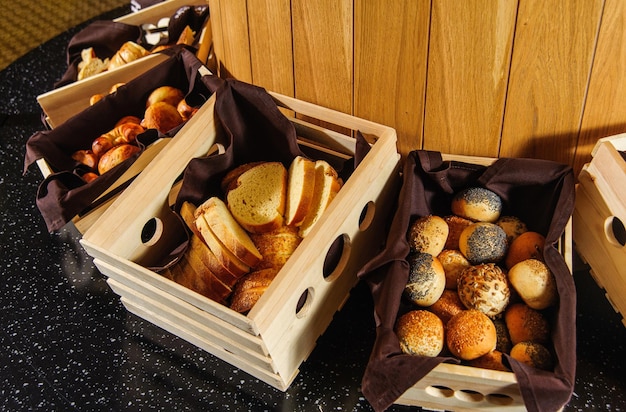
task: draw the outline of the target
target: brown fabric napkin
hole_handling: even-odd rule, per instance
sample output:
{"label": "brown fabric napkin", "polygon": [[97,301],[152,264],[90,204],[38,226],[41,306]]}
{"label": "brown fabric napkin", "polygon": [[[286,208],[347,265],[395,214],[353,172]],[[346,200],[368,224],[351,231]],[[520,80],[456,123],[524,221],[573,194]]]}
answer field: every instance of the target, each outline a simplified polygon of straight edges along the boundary
{"label": "brown fabric napkin", "polygon": [[[122,175],[139,156],[141,152],[101,176],[90,183],[86,183],[80,176],[87,170],[70,156],[75,150],[91,148],[91,142],[98,136],[111,130],[119,119],[127,115],[134,115],[142,119],[145,108],[145,100],[150,92],[159,86],[166,85],[177,87],[184,91],[189,102],[199,104],[210,96],[219,85],[213,76],[198,76],[198,69],[203,65],[189,50],[179,49],[176,53],[160,64],[118,89],[116,93],[107,96],[99,102],[74,116],[54,129],[35,133],[27,140],[24,167],[24,174],[37,159],[44,158],[55,172],[49,176],[40,184],[37,196],[37,205],[50,232],[60,229],[75,216],[83,212]],[[142,149],[160,137],[172,137],[183,125],[162,136],[155,130],[149,130],[137,138]]]}
{"label": "brown fabric napkin", "polygon": [[451,214],[450,203],[453,194],[466,187],[478,185],[492,190],[502,197],[504,206],[503,215],[516,215],[526,223],[530,229],[546,235],[544,259],[556,278],[560,302],[551,314],[553,349],[556,365],[553,372],[539,371],[506,357],[517,379],[526,408],[530,411],[554,411],[566,404],[571,396],[575,380],[576,354],[575,310],[576,306],[576,294],[572,275],[556,246],[573,211],[575,197],[573,172],[570,167],[549,161],[530,159],[500,159],[488,167],[459,162],[443,162],[439,152],[415,151],[409,154],[404,165],[402,188],[399,197],[399,204],[388,235],[385,249],[362,268],[357,276],[366,281],[373,295],[376,329],[376,340],[362,380],[363,393],[376,411],[383,411],[396,401],[400,395],[426,375],[441,362],[460,363],[456,359],[443,356],[432,358],[402,354],[394,329],[395,322],[399,314],[412,308],[401,296],[408,277],[409,268],[406,258],[409,252],[406,234],[412,218],[429,214],[446,215]]}

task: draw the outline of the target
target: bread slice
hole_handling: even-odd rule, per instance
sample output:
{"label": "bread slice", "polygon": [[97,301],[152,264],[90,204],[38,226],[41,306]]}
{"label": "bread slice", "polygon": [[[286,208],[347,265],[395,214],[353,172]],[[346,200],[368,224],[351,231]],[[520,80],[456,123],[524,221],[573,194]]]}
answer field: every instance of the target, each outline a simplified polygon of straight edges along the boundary
{"label": "bread slice", "polygon": [[194,291],[219,303],[225,303],[226,299],[232,292],[231,288],[219,281],[212,272],[205,267],[202,263],[194,262],[190,261],[189,256],[185,253],[177,265],[178,269],[174,273],[176,282]]}
{"label": "bread slice", "polygon": [[239,224],[250,233],[260,233],[275,230],[283,224],[286,199],[287,177],[287,170],[281,162],[264,162],[249,169],[242,173],[236,180],[231,183],[226,195],[226,202],[230,211]]}
{"label": "bread slice", "polygon": [[315,181],[313,193],[313,198],[311,206],[299,229],[299,235],[303,238],[307,236],[340,189],[343,183],[336,171],[332,166],[325,161],[318,159],[315,163]]}
{"label": "bread slice", "polygon": [[298,226],[302,223],[308,212],[312,204],[315,181],[315,162],[301,156],[296,156],[292,162],[288,171],[288,179],[287,194],[285,214],[285,224],[291,226]]}
{"label": "bread slice", "polygon": [[[223,247],[247,266],[253,267],[262,260],[262,256],[245,230],[237,222],[223,201],[217,197],[211,197],[196,209],[196,225],[201,218],[206,224],[210,231]],[[202,235],[209,246],[216,256],[218,254],[205,235],[205,233],[200,227]]]}
{"label": "bread slice", "polygon": [[202,241],[200,237],[193,235],[190,241],[188,252],[189,260],[193,262],[200,262],[204,265],[223,283],[230,287],[233,287],[240,277],[247,273],[248,271],[240,270],[241,268],[235,266],[228,268],[222,264],[207,245]]}
{"label": "bread slice", "polygon": [[248,170],[264,162],[262,161],[258,161],[256,162],[246,163],[236,167],[228,172],[221,181],[220,186],[225,195],[226,194],[234,181],[243,173]]}

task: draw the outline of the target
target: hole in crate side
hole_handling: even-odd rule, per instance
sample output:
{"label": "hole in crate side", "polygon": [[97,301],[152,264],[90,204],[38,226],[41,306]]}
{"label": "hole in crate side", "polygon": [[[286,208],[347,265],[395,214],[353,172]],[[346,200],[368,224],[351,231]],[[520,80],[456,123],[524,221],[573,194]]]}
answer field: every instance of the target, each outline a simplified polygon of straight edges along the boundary
{"label": "hole in crate side", "polygon": [[608,241],[613,245],[617,247],[622,247],[626,245],[626,229],[623,223],[619,218],[614,216],[609,216],[605,221],[604,225],[605,235]]}
{"label": "hole in crate side", "polygon": [[164,226],[162,221],[158,218],[150,218],[146,223],[143,228],[141,232],[141,240],[144,245],[148,246],[152,246],[156,244],[160,238],[163,233]]}
{"label": "hole in crate side", "polygon": [[483,401],[485,397],[482,393],[472,390],[467,389],[463,389],[455,392],[455,397],[460,400],[467,402],[479,402]]}
{"label": "hole in crate side", "polygon": [[513,398],[507,395],[503,394],[499,394],[495,393],[497,394],[490,394],[486,396],[486,399],[489,403],[500,406],[507,406],[513,404],[514,400]]}
{"label": "hole in crate side", "polygon": [[295,313],[297,318],[301,318],[305,317],[308,311],[312,304],[314,296],[314,290],[311,286],[302,293],[299,299],[297,304]]}
{"label": "hole in crate side", "polygon": [[433,385],[435,386],[428,386],[425,390],[426,393],[431,396],[438,398],[449,398],[453,396],[454,394],[454,390],[450,388],[443,386],[437,385]]}
{"label": "hole in crate side", "polygon": [[326,281],[331,281],[341,274],[346,266],[350,256],[351,246],[351,242],[350,237],[346,234],[342,234],[335,239],[331,245],[325,257],[323,268],[323,276]]}
{"label": "hole in crate side", "polygon": [[362,210],[359,219],[359,230],[364,231],[368,229],[371,225],[373,221],[375,214],[375,204],[373,201],[369,201]]}

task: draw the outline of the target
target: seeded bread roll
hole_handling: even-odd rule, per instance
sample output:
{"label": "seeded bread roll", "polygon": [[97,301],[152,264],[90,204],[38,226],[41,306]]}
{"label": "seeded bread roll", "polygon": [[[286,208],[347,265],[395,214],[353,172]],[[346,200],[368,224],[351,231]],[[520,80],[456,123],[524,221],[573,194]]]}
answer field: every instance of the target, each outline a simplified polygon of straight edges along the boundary
{"label": "seeded bread roll", "polygon": [[418,218],[410,227],[408,233],[408,240],[411,250],[415,252],[429,253],[433,256],[437,256],[443,249],[447,239],[449,231],[448,226],[444,219],[435,215],[428,215]]}
{"label": "seeded bread roll", "polygon": [[494,264],[480,264],[469,268],[463,271],[458,280],[458,293],[461,300],[468,309],[476,309],[490,317],[494,317],[503,312],[509,303],[510,293],[507,278],[500,268]]}
{"label": "seeded bread roll", "polygon": [[468,226],[473,223],[473,221],[454,215],[450,215],[443,218],[448,225],[449,229],[448,237],[444,246],[444,249],[453,250],[457,250],[459,247],[459,238],[462,231]]}
{"label": "seeded bread roll", "polygon": [[494,370],[503,371],[507,372],[511,370],[503,363],[503,353],[497,349],[478,358],[472,360],[468,362],[469,365],[475,367]]}
{"label": "seeded bread roll", "polygon": [[254,269],[272,268],[279,269],[283,266],[299,245],[301,240],[297,232],[297,228],[290,226],[282,226],[275,231],[258,234],[251,234],[250,237],[263,257],[262,261]]}
{"label": "seeded bread roll", "polygon": [[471,360],[482,356],[494,350],[496,345],[496,331],[493,322],[484,314],[478,310],[470,309],[461,312],[451,318],[446,327],[446,341],[448,348],[453,355],[464,360]]}
{"label": "seeded bread roll", "polygon": [[457,193],[453,198],[451,204],[452,212],[456,215],[475,221],[488,222],[494,222],[499,219],[502,208],[502,200],[497,194],[485,188],[479,187],[472,187]]}
{"label": "seeded bread roll", "polygon": [[442,266],[437,258],[427,253],[414,252],[410,254],[407,259],[410,267],[408,280],[405,289],[405,293],[409,300],[419,306],[426,307],[435,303],[441,296],[445,288],[445,274]]}
{"label": "seeded bread roll", "polygon": [[514,265],[509,270],[508,277],[512,286],[527,305],[536,310],[542,310],[547,308],[556,304],[558,300],[558,293],[556,283],[554,276],[545,263],[536,259],[528,259]]}
{"label": "seeded bread roll", "polygon": [[444,347],[444,326],[441,320],[434,314],[425,310],[414,310],[403,315],[396,321],[396,332],[400,345],[402,351],[407,354],[432,357],[438,356]]}
{"label": "seeded bread roll", "polygon": [[520,342],[511,349],[510,356],[514,359],[538,369],[547,370],[552,370],[554,367],[554,362],[551,353],[546,347],[539,343],[535,342]]}
{"label": "seeded bread roll", "polygon": [[507,248],[507,244],[506,235],[502,228],[492,223],[483,222],[479,222],[471,225],[464,229],[459,238],[459,249],[472,264],[491,263],[495,263],[501,260],[506,256]]}
{"label": "seeded bread roll", "polygon": [[446,289],[453,289],[456,293],[458,282],[458,278],[462,271],[471,266],[469,262],[461,252],[457,250],[443,250],[437,257],[441,263],[444,269],[446,280]]}
{"label": "seeded bread roll", "polygon": [[439,317],[445,325],[456,314],[466,309],[455,290],[445,289],[439,299],[427,309]]}
{"label": "seeded bread roll", "polygon": [[496,350],[497,350],[503,353],[509,353],[513,345],[505,322],[502,318],[497,319],[492,319],[493,323],[496,328],[497,340]]}
{"label": "seeded bread roll", "polygon": [[514,240],[520,235],[528,230],[526,224],[517,217],[513,216],[501,216],[496,223],[499,226],[503,229],[507,237],[507,242],[510,246]]}
{"label": "seeded bread roll", "polygon": [[550,339],[550,326],[548,321],[544,315],[540,312],[531,308],[527,305],[523,303],[516,303],[509,305],[505,312],[504,317],[511,341],[513,345],[521,342],[528,341],[543,343],[547,343]]}

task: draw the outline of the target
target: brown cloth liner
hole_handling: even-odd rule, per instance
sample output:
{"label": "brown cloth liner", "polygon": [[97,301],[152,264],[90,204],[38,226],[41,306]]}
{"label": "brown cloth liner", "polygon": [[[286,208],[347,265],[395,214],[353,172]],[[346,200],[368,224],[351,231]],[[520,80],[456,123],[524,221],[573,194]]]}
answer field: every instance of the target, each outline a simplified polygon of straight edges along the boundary
{"label": "brown cloth liner", "polygon": [[37,195],[37,205],[46,223],[48,230],[52,232],[60,229],[75,216],[82,213],[124,173],[140,155],[145,147],[160,137],[173,137],[182,125],[164,135],[150,129],[137,138],[142,151],[90,183],[86,183],[80,176],[88,170],[83,165],[71,158],[71,154],[76,150],[90,148],[93,139],[112,129],[117,121],[125,115],[134,115],[142,119],[145,108],[145,101],[151,91],[162,85],[171,85],[185,91],[187,100],[197,105],[210,96],[219,85],[213,76],[198,76],[198,69],[203,65],[191,51],[180,47],[166,60],[118,89],[116,93],[107,96],[99,102],[74,116],[54,129],[36,132],[27,140],[24,167],[24,174],[37,159],[44,158],[55,172],[43,180],[39,187]]}
{"label": "brown cloth liner", "polygon": [[[98,20],[91,23],[74,35],[69,41],[66,52],[67,68],[61,78],[54,85],[55,89],[77,81],[78,65],[82,60],[81,51],[92,46],[97,57],[103,59],[110,58],[128,41],[132,41],[150,50],[153,46],[143,40],[143,31],[141,27],[108,20]],[[198,35],[200,30],[209,14],[208,6],[182,6],[170,18],[168,29],[169,37],[177,39],[185,26],[189,25]]]}
{"label": "brown cloth liner", "polygon": [[444,163],[439,152],[415,151],[409,154],[404,165],[403,184],[399,197],[399,206],[394,217],[384,250],[365,265],[357,275],[366,281],[373,295],[376,338],[362,381],[362,392],[376,411],[383,411],[396,401],[402,394],[442,362],[460,363],[457,359],[443,356],[432,358],[402,354],[393,326],[400,313],[412,309],[402,297],[408,276],[408,264],[406,260],[409,250],[406,235],[408,227],[413,218],[430,214],[451,215],[450,202],[453,194],[466,187],[477,185],[491,189],[503,198],[503,215],[514,215],[525,221],[530,229],[546,235],[544,260],[556,278],[560,301],[551,314],[553,350],[556,365],[553,372],[540,371],[505,356],[517,379],[526,408],[530,411],[555,411],[567,403],[571,396],[575,380],[576,354],[575,310],[576,306],[575,287],[571,273],[556,246],[573,211],[575,196],[573,170],[568,166],[544,160],[501,158],[488,167],[453,161]]}

